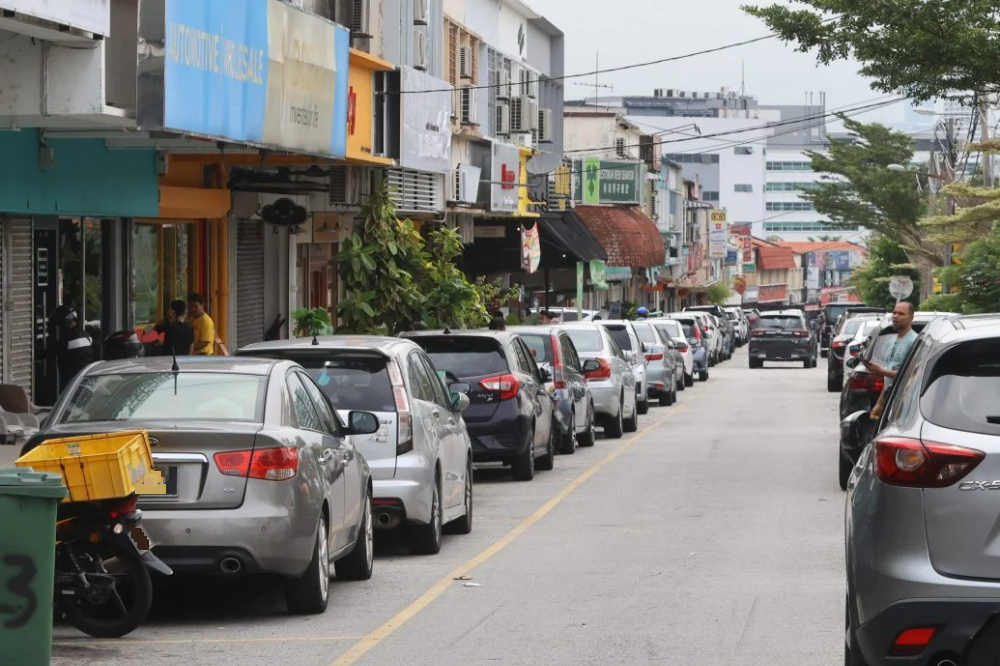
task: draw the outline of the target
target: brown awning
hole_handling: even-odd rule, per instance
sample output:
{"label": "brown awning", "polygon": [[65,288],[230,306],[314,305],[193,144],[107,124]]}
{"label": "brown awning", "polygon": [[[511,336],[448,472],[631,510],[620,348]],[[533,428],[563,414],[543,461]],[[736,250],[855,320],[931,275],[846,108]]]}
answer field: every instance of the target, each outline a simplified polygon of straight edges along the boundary
{"label": "brown awning", "polygon": [[664,265],[667,256],[663,239],[655,223],[638,208],[587,206],[577,206],[575,210],[591,232],[604,247],[608,254],[607,266],[645,268]]}

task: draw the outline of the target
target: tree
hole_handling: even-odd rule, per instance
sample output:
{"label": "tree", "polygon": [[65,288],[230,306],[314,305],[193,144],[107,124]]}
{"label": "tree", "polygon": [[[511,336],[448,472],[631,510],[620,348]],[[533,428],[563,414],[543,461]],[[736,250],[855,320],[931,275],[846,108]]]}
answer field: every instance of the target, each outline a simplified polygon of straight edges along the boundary
{"label": "tree", "polygon": [[817,60],[821,65],[853,57],[861,63],[861,75],[872,79],[872,88],[889,93],[899,93],[919,101],[954,95],[953,91],[1000,92],[1000,72],[995,65],[1000,59],[1000,41],[995,38],[1000,29],[1000,17],[995,0],[906,0],[863,2],[852,0],[795,0],[803,9],[793,9],[784,4],[765,6],[743,6],[744,11],[763,20],[783,40],[795,43],[800,52],[816,51]]}
{"label": "tree", "polygon": [[728,285],[722,281],[718,281],[709,286],[706,291],[706,299],[711,303],[715,305],[725,305],[732,295],[732,291]]}
{"label": "tree", "polygon": [[946,268],[939,272],[942,283],[953,289],[958,289],[958,294],[947,294],[952,297],[951,304],[953,310],[969,314],[996,312],[1000,309],[1000,229],[995,228],[984,237],[965,246],[960,256],[960,263]]}
{"label": "tree", "polygon": [[861,227],[896,240],[920,272],[923,297],[929,294],[932,270],[944,263],[945,246],[932,240],[919,222],[928,207],[912,174],[895,172],[888,169],[890,164],[909,164],[913,154],[912,138],[901,132],[897,132],[877,123],[865,124],[840,115],[845,127],[857,137],[853,141],[831,141],[828,155],[810,152],[813,170],[823,174],[823,182],[801,195],[805,199],[813,202],[817,211],[828,216],[834,224],[846,227]]}
{"label": "tree", "polygon": [[869,241],[869,255],[866,264],[853,272],[850,282],[857,287],[864,302],[872,307],[882,307],[888,310],[892,309],[896,301],[890,294],[888,288],[891,278],[898,275],[905,275],[914,281],[914,293],[907,300],[917,305],[919,301],[920,287],[920,273],[913,269],[903,248],[891,238],[883,235],[877,235]]}

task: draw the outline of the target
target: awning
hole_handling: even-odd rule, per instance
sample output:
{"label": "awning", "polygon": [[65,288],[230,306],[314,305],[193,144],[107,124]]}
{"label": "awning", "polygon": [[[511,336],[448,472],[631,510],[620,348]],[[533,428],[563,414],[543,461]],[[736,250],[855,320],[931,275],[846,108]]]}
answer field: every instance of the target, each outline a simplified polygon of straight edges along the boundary
{"label": "awning", "polygon": [[607,261],[608,253],[583,222],[574,210],[568,210],[560,212],[552,212],[543,214],[539,222],[542,243],[550,246],[557,251],[570,255],[577,261],[587,262],[596,260]]}
{"label": "awning", "polygon": [[607,252],[607,266],[623,266],[635,268],[645,268],[663,265],[666,257],[666,251],[663,239],[654,222],[636,207],[618,207],[576,206],[575,211]]}

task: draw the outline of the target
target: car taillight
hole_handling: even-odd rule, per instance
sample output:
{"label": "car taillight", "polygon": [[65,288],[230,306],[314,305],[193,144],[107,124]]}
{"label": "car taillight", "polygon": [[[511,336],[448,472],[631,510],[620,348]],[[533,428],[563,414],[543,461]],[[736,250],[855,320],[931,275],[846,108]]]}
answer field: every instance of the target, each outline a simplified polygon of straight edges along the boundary
{"label": "car taillight", "polygon": [[658,348],[654,348],[651,352],[646,354],[645,357],[647,361],[659,361],[664,359],[664,351]]}
{"label": "car taillight", "polygon": [[499,393],[501,401],[512,399],[517,396],[520,389],[520,383],[517,377],[513,375],[507,374],[480,380],[480,386],[485,390]]}
{"label": "car taillight", "polygon": [[561,355],[560,340],[555,336],[551,337],[552,352],[553,384],[555,389],[563,389],[567,388],[567,383],[565,380],[565,376],[563,362]]}
{"label": "car taillight", "polygon": [[606,359],[598,358],[597,360],[600,365],[600,367],[596,370],[586,373],[586,379],[596,379],[594,380],[610,379],[612,374],[610,363]]}
{"label": "car taillight", "polygon": [[116,520],[121,517],[125,517],[133,513],[136,509],[138,498],[134,495],[127,500],[110,511],[109,515],[112,520]]}
{"label": "car taillight", "polygon": [[921,441],[914,439],[889,437],[875,442],[875,456],[876,474],[879,480],[886,484],[916,488],[944,488],[952,485],[972,471],[986,457],[983,452],[963,447]]}
{"label": "car taillight", "polygon": [[[921,628],[912,628],[902,631],[897,637],[887,656],[896,658],[915,657],[920,656],[936,635],[937,629],[933,627],[923,627]],[[956,663],[949,660],[938,663]]]}
{"label": "car taillight", "polygon": [[846,347],[847,343],[846,341],[840,340],[836,340],[832,342],[831,347],[834,349],[841,349],[845,347]]}
{"label": "car taillight", "polygon": [[413,450],[413,438],[412,415],[406,391],[401,372],[395,362],[388,362],[387,368],[392,389],[397,416],[397,435],[396,456],[402,455]]}
{"label": "car taillight", "polygon": [[864,391],[874,391],[881,392],[884,387],[884,378],[879,376],[868,373],[862,373],[858,372],[852,374],[849,380],[849,386],[851,390]]}
{"label": "car taillight", "polygon": [[805,338],[809,336],[809,334],[807,330],[797,330],[792,332],[794,336],[799,337]]}
{"label": "car taillight", "polygon": [[760,337],[764,335],[765,331],[762,329],[755,329],[751,332],[752,337]]}
{"label": "car taillight", "polygon": [[298,462],[298,450],[294,448],[282,447],[264,449],[221,452],[214,454],[214,460],[219,470],[223,475],[232,476],[240,476],[255,479],[278,481],[290,479],[297,474]]}

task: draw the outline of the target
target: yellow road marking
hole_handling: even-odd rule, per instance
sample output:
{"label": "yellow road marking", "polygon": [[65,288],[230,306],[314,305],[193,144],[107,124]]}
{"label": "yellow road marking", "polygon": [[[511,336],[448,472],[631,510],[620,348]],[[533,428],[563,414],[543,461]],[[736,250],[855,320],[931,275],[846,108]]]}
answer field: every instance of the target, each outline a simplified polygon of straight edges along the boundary
{"label": "yellow road marking", "polygon": [[493,557],[536,523],[600,470],[620,456],[644,436],[657,428],[673,415],[686,408],[679,405],[655,422],[631,436],[610,453],[590,467],[537,510],[500,539],[444,577],[422,595],[388,621],[360,640],[334,662],[331,666],[350,666],[428,606],[454,584],[454,579],[467,574]]}
{"label": "yellow road marking", "polygon": [[83,646],[88,647],[105,645],[123,647],[149,645],[198,644],[238,644],[284,642],[323,642],[356,641],[362,638],[362,636],[307,636],[303,637],[282,637],[207,639],[137,639],[93,640],[89,639],[71,640],[53,640],[53,646],[70,647],[76,647]]}

